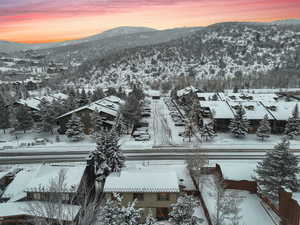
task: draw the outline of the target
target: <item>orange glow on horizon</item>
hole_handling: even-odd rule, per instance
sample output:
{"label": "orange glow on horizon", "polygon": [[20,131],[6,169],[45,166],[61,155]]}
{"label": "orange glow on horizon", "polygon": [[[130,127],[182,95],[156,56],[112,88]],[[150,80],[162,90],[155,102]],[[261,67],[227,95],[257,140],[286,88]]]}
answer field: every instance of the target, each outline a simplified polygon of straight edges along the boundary
{"label": "orange glow on horizon", "polygon": [[69,1],[72,3],[51,1],[47,0],[32,0],[32,5],[27,6],[24,0],[16,0],[12,2],[9,0],[0,0],[4,1],[4,5],[0,4],[0,40],[27,43],[45,43],[79,39],[100,33],[109,29],[121,26],[139,26],[150,27],[156,29],[169,29],[179,27],[183,27],[206,26],[217,22],[239,21],[268,22],[276,20],[285,19],[300,18],[300,0],[191,0],[124,0],[120,1],[110,0],[101,1],[89,0],[89,4],[84,0]]}

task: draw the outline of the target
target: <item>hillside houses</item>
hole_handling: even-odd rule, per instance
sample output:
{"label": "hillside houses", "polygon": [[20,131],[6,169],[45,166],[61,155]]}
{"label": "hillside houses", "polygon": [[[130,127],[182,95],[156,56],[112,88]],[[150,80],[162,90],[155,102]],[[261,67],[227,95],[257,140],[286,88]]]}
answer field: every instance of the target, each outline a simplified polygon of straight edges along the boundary
{"label": "hillside houses", "polygon": [[87,112],[91,117],[93,112],[97,112],[99,113],[101,117],[103,122],[103,126],[109,129],[113,126],[119,117],[119,113],[121,105],[123,105],[124,101],[119,98],[115,96],[109,96],[91,103],[73,110],[62,115],[57,118],[57,122],[60,127],[60,132],[63,133],[66,131],[66,124],[72,116],[74,114],[80,117],[81,119]]}

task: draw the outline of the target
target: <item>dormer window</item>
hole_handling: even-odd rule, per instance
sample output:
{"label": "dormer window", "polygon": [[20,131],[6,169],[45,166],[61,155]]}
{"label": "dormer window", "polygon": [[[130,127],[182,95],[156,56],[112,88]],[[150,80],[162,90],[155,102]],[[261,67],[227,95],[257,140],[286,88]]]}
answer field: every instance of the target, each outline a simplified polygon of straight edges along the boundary
{"label": "dormer window", "polygon": [[254,111],[252,110],[254,110],[254,106],[253,105],[249,105],[244,107],[248,110]]}
{"label": "dormer window", "polygon": [[236,105],[232,106],[235,110],[239,110],[240,109],[240,105]]}
{"label": "dormer window", "polygon": [[268,106],[267,108],[272,111],[276,111],[277,109],[277,107],[273,105],[272,106]]}

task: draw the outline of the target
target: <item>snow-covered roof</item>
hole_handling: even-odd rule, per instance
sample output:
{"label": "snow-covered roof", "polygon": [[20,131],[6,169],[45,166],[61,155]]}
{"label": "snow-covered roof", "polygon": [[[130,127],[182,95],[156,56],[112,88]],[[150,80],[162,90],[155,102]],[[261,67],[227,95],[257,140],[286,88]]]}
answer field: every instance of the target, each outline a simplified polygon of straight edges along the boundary
{"label": "snow-covered roof", "polygon": [[246,102],[253,101],[275,101],[279,98],[278,97],[275,93],[262,94],[244,93],[227,93],[220,96],[223,101],[248,101]]}
{"label": "snow-covered roof", "polygon": [[161,171],[145,169],[141,168],[124,168],[120,174],[111,174],[106,180],[104,188],[104,192],[153,192],[157,193],[162,192],[180,192],[178,179],[176,172],[172,171],[161,170]]}
{"label": "snow-covered roof", "polygon": [[22,105],[26,105],[26,106],[36,110],[39,110],[39,107],[38,107],[41,102],[39,99],[33,98],[29,98],[25,99],[21,99],[16,102]]}
{"label": "snow-covered roof", "polygon": [[[217,97],[217,101],[222,100],[219,95],[218,93],[212,92],[207,92],[203,93],[199,92],[197,93],[197,97],[198,97],[200,101],[208,101],[212,100],[214,95],[218,96]],[[220,94],[222,94],[221,92]],[[202,100],[203,99],[205,100]]]}
{"label": "snow-covered roof", "polygon": [[200,106],[203,108],[209,108],[215,119],[230,119],[234,118],[234,115],[232,110],[229,106],[225,101],[200,101]]}
{"label": "snow-covered roof", "polygon": [[192,92],[193,93],[197,92],[200,90],[192,86],[188,86],[190,87],[187,87],[183,89],[178,90],[177,92],[177,96],[180,97],[181,97],[188,94]]}
{"label": "snow-covered roof", "polygon": [[25,191],[29,192],[38,190],[39,188],[43,188],[47,189],[49,187],[51,180],[57,180],[58,178],[59,173],[62,169],[65,173],[65,188],[68,190],[72,190],[76,191],[78,187],[79,186],[85,169],[85,165],[56,165],[42,164],[39,169],[33,178],[26,186],[26,187]]}
{"label": "snow-covered roof", "polygon": [[[287,92],[300,91],[300,88],[275,88],[273,89],[239,89],[239,92],[242,93],[246,93],[253,94],[251,93],[262,94],[274,93],[281,92]],[[232,93],[233,91],[233,89],[227,89],[226,88],[225,93]]]}
{"label": "snow-covered roof", "polygon": [[71,166],[65,165],[61,165],[57,166],[57,165],[44,164],[37,168],[30,168],[21,170],[15,177],[13,181],[9,184],[5,190],[3,197],[8,198],[11,202],[20,200],[26,196],[26,192],[34,190],[41,188],[47,188],[52,180],[58,178],[58,172],[62,169],[66,172],[65,177],[65,182],[67,190],[74,189],[74,192],[79,185],[85,169],[85,165],[69,165]]}
{"label": "snow-covered roof", "polygon": [[115,103],[121,104],[119,105],[125,104],[125,101],[116,96],[110,95],[112,96],[108,96],[103,99],[107,99],[105,100]]}
{"label": "snow-covered roof", "polygon": [[[255,174],[254,169],[256,169],[257,163],[256,161],[242,161],[244,162],[236,161],[232,161],[226,162],[228,161],[217,162],[220,165],[223,175],[225,179],[234,180],[253,180],[253,178],[252,178]],[[215,166],[215,162],[214,164],[211,166]]]}
{"label": "snow-covered roof", "polygon": [[59,118],[61,118],[72,114],[83,110],[85,109],[89,109],[93,111],[103,112],[114,116],[116,117],[120,108],[120,104],[121,105],[125,102],[119,98],[115,96],[109,96],[102,99],[96,101],[84,106],[78,108],[68,112],[58,117]]}
{"label": "snow-covered roof", "polygon": [[[9,217],[22,215],[33,216],[38,216],[44,218],[54,219],[58,219],[58,218],[65,221],[73,221],[78,213],[80,208],[80,206],[67,204],[59,205],[58,205],[52,209],[55,209],[60,211],[57,213],[53,212],[49,213],[46,212],[47,207],[47,203],[46,202],[38,201],[27,201],[25,202],[17,202],[1,203],[0,206],[0,218],[3,217]],[[32,207],[39,207],[39,210],[33,213],[32,211]],[[52,203],[50,204],[54,204],[56,203]],[[41,211],[43,210],[44,212]]]}
{"label": "snow-covered roof", "polygon": [[21,104],[36,110],[39,110],[39,104],[44,100],[42,99],[49,101],[47,102],[52,102],[54,100],[62,99],[66,99],[68,96],[62,93],[58,93],[50,95],[49,95],[38,97],[32,97],[25,99],[21,99],[16,102],[20,104]]}
{"label": "snow-covered roof", "polygon": [[0,180],[8,174],[7,170],[6,172],[0,172]]}
{"label": "snow-covered roof", "polygon": [[5,192],[4,192],[2,197],[7,198],[9,198],[9,201],[17,201],[25,197],[26,197],[26,193],[24,191],[29,182],[30,182],[35,175],[38,169],[39,168],[31,168],[29,169],[24,169],[17,173],[12,182],[6,187]]}
{"label": "snow-covered roof", "polygon": [[245,111],[246,112],[245,117],[250,120],[262,120],[267,113],[269,119],[274,119],[274,118],[262,104],[259,103],[261,102],[251,101],[246,101],[248,102],[243,101],[239,102],[228,101],[228,103],[234,112],[236,112],[236,109],[234,109],[240,105],[241,105]]}
{"label": "snow-covered roof", "polygon": [[[262,101],[261,104],[267,109],[269,113],[273,115],[273,117],[277,120],[285,120],[289,119],[292,115],[292,113],[296,105],[300,103],[298,102],[278,102],[266,101]],[[300,116],[299,114],[298,116]]]}

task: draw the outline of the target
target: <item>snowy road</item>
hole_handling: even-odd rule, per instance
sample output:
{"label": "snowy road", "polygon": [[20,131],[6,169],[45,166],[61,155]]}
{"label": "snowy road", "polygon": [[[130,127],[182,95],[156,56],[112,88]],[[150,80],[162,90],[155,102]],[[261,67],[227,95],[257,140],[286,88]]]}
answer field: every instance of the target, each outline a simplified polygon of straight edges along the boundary
{"label": "snowy road", "polygon": [[154,146],[168,146],[172,145],[172,132],[169,126],[166,113],[166,106],[162,100],[153,100],[152,103],[153,115],[152,126],[153,130]]}

